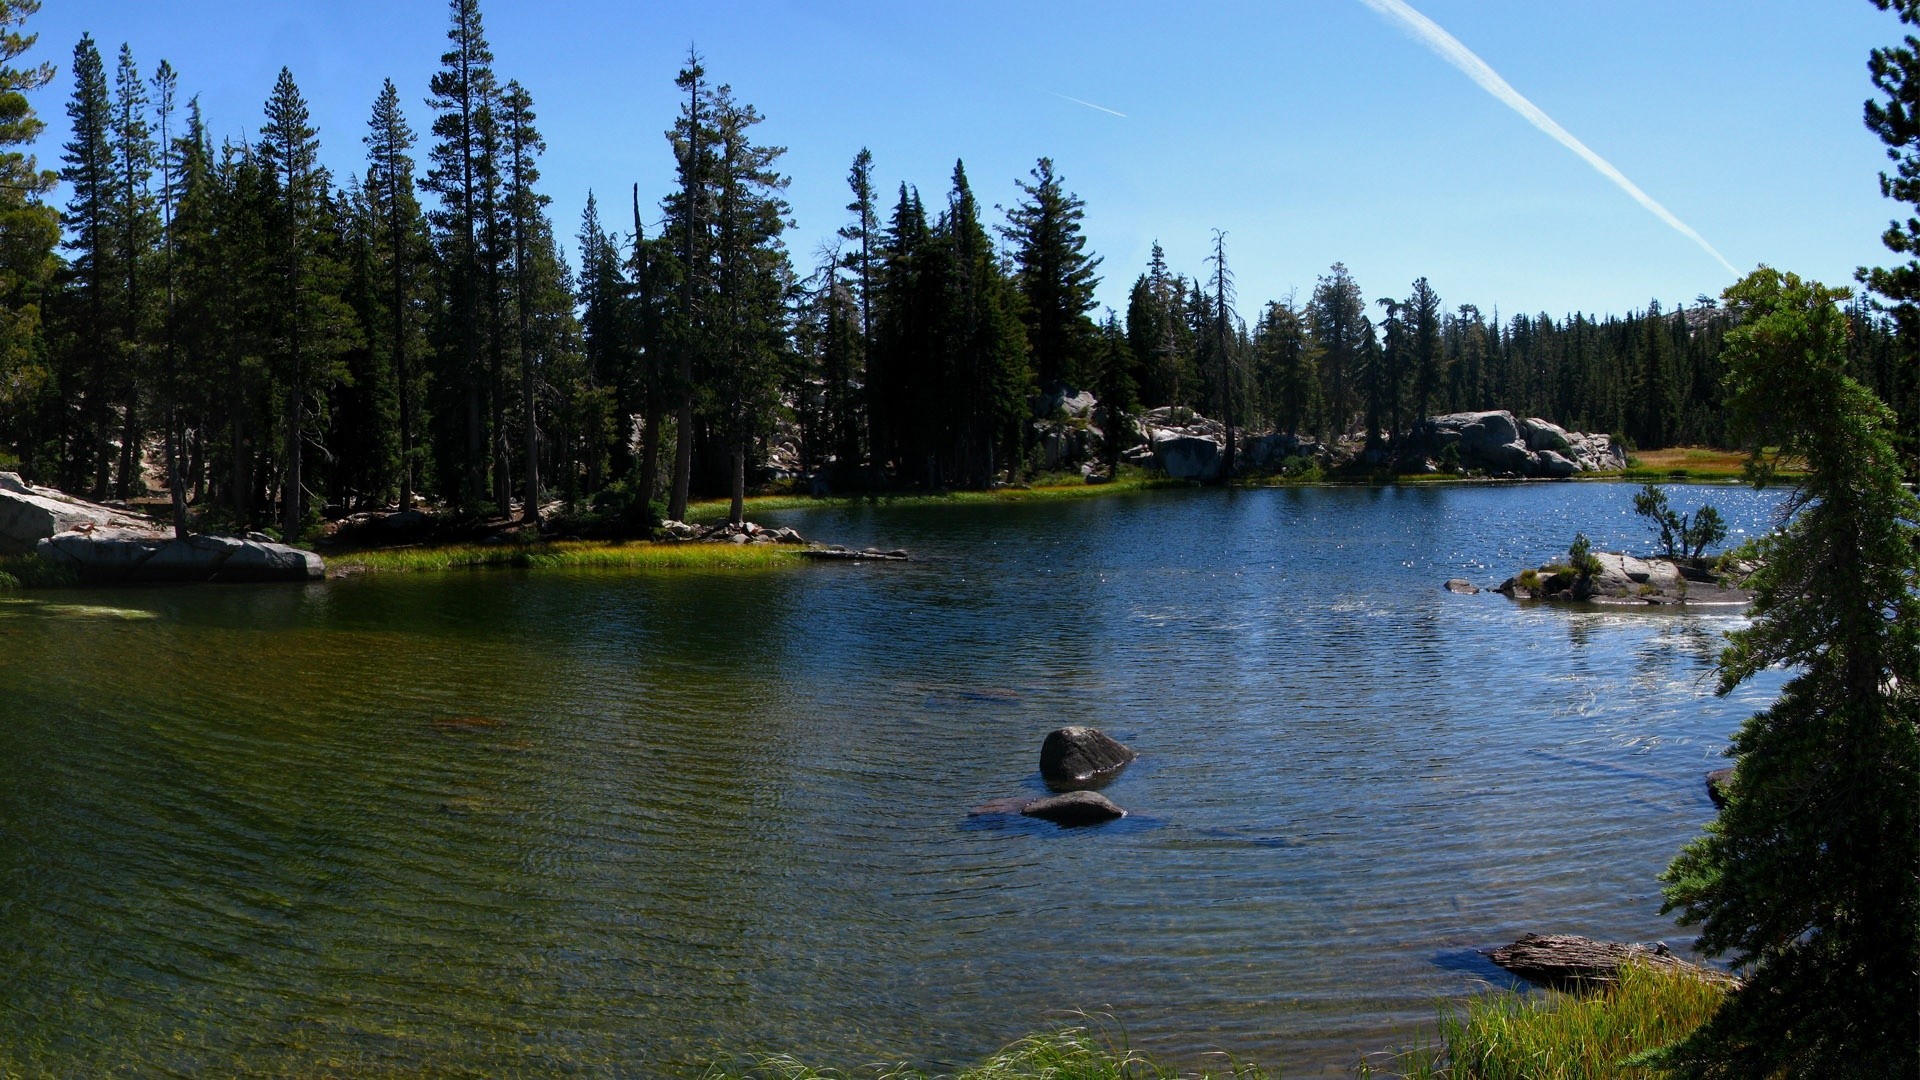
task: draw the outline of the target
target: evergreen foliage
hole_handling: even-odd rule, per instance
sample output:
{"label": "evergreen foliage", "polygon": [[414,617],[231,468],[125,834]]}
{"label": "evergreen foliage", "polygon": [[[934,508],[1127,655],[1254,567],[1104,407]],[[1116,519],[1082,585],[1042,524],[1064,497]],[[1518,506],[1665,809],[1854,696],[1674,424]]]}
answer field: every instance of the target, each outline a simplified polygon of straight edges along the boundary
{"label": "evergreen foliage", "polygon": [[[739,494],[757,481],[817,477],[837,489],[985,487],[1031,476],[1038,389],[1093,389],[1109,465],[1130,447],[1142,409],[1164,407],[1226,420],[1236,453],[1245,431],[1273,429],[1335,441],[1365,435],[1379,450],[1430,413],[1501,408],[1654,446],[1725,438],[1719,355],[1737,316],[1711,299],[1612,317],[1486,314],[1470,303],[1446,311],[1426,277],[1371,318],[1358,282],[1336,263],[1306,298],[1260,303],[1251,326],[1240,319],[1220,237],[1196,274],[1176,271],[1157,242],[1121,312],[1096,325],[1090,313],[1100,260],[1086,249],[1083,202],[1066,190],[1051,158],[1040,158],[998,223],[957,166],[949,195],[931,210],[909,184],[883,209],[872,152],[860,150],[848,171],[847,218],[804,289],[789,264],[779,149],[757,143],[759,112],[712,82],[694,50],[676,79],[683,104],[667,135],[677,172],[650,222],[634,183],[631,231],[592,199],[568,268],[546,215],[532,93],[495,71],[478,0],[448,0],[447,48],[429,82],[430,142],[415,174],[415,139],[394,80],[380,87],[364,138],[367,162],[340,188],[321,170],[289,76],[257,141],[219,144],[164,62],[144,81],[127,46],[110,73],[90,37],[75,48],[62,234],[40,197],[51,177],[8,147],[35,130],[25,96],[51,72],[7,67],[32,41],[17,30],[33,0],[0,0],[0,410],[0,451],[36,480],[98,495],[141,493],[158,446],[179,527],[300,528],[314,510],[342,513],[435,498],[466,511],[537,518],[549,486],[575,508],[612,489],[641,522],[658,496],[681,517],[692,495]],[[1876,388],[1900,387],[1913,368],[1900,322],[1863,301],[1849,308],[1848,369]],[[772,453],[791,440],[798,462]]]}
{"label": "evergreen foliage", "polygon": [[1762,267],[1725,294],[1740,323],[1727,337],[1728,390],[1734,428],[1753,442],[1804,460],[1809,469],[1785,526],[1763,542],[1751,626],[1735,633],[1719,664],[1722,693],[1771,666],[1787,666],[1795,673],[1772,706],[1750,718],[1733,740],[1735,771],[1724,810],[1666,871],[1666,909],[1701,927],[1700,948],[1709,955],[1728,955],[1748,979],[1707,1025],[1673,1049],[1668,1061],[1679,1074],[1708,1077],[1920,1075],[1920,695],[1920,502],[1902,486],[1891,412],[1847,372],[1845,292]]}
{"label": "evergreen foliage", "polygon": [[[1898,344],[1899,362],[1881,367],[1871,385],[1880,397],[1896,410],[1898,439],[1906,456],[1908,475],[1920,475],[1920,42],[1910,30],[1898,44],[1872,50],[1868,65],[1875,90],[1885,96],[1865,103],[1865,124],[1885,145],[1894,169],[1879,176],[1882,194],[1908,206],[1907,217],[1891,222],[1881,238],[1888,251],[1906,260],[1893,266],[1860,269],[1859,279],[1886,300],[1899,326]],[[1920,27],[1920,0],[1872,0],[1883,11],[1895,12],[1903,26]]]}

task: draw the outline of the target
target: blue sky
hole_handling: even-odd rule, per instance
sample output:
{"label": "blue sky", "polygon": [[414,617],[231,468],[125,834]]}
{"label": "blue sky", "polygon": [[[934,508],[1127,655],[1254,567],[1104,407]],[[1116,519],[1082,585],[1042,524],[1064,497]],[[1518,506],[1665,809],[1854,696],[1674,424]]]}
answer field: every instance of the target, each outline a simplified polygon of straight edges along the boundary
{"label": "blue sky", "polygon": [[[1514,312],[1614,312],[1719,293],[1733,278],[1718,261],[1362,0],[1229,0],[1199,6],[1145,3],[713,2],[671,5],[637,0],[482,0],[498,73],[530,89],[549,148],[541,166],[559,233],[572,238],[589,187],[623,228],[634,181],[651,228],[673,170],[663,133],[675,116],[674,74],[692,42],[714,76],[762,112],[762,141],[788,146],[793,259],[806,268],[845,216],[847,166],[862,145],[871,148],[887,203],[904,180],[937,207],[959,157],[983,203],[1010,205],[1037,157],[1051,155],[1068,188],[1085,199],[1089,247],[1103,258],[1099,302],[1119,308],[1157,237],[1176,272],[1203,273],[1213,229],[1224,230],[1243,315],[1294,290],[1303,299],[1331,263],[1344,260],[1368,296],[1401,295],[1424,274],[1446,302]],[[1868,49],[1899,37],[1899,24],[1866,0],[1409,0],[1545,112],[1744,270],[1763,262],[1838,284],[1884,256],[1877,237],[1897,209],[1877,192],[1884,152],[1861,123]],[[427,84],[446,42],[444,0],[48,0],[26,27],[41,37],[29,58],[55,61],[61,73],[34,101],[49,126],[38,150],[44,165],[58,166],[73,44],[89,30],[109,63],[124,41],[145,73],[168,58],[218,135],[250,136],[280,66],[289,66],[307,98],[336,178],[361,168],[366,119],[383,78],[393,78],[425,143]]]}

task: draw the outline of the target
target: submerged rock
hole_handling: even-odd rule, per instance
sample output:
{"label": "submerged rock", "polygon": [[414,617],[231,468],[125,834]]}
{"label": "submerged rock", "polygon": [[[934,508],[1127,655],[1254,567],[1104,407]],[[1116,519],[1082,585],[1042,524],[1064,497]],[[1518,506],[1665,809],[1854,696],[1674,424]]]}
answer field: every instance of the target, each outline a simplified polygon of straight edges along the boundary
{"label": "submerged rock", "polygon": [[1082,789],[1103,786],[1138,756],[1132,749],[1094,728],[1077,726],[1058,729],[1048,734],[1043,742],[1040,758],[1040,771],[1048,787],[1057,791]]}
{"label": "submerged rock", "polygon": [[1482,589],[1465,580],[1456,578],[1445,582],[1442,588],[1451,593],[1465,595],[1471,595],[1478,594]]}
{"label": "submerged rock", "polygon": [[1125,817],[1127,812],[1097,792],[1081,790],[1043,798],[1025,804],[1019,811],[1022,815],[1050,821],[1063,826],[1076,826],[1102,823]]}

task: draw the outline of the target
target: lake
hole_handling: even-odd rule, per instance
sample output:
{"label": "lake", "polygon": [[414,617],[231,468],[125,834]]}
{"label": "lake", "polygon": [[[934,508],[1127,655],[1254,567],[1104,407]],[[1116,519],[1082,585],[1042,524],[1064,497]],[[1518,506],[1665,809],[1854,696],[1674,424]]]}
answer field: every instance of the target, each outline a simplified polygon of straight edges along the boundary
{"label": "lake", "polygon": [[[1777,673],[1717,699],[1711,663],[1738,611],[1569,610],[1441,591],[1451,576],[1485,585],[1563,554],[1578,529],[1606,551],[1652,547],[1627,485],[1605,483],[1167,492],[997,506],[832,508],[766,516],[827,541],[911,548],[915,560],[725,573],[490,572],[362,577],[322,585],[0,593],[0,1070],[35,1075],[691,1075],[720,1053],[784,1050],[820,1066],[895,1060],[951,1070],[1081,1009],[1169,1063],[1199,1068],[1218,1050],[1302,1076],[1337,1075],[1434,1019],[1436,1002],[1503,981],[1475,952],[1531,931],[1690,942],[1660,911],[1656,874],[1713,813],[1701,783],[1739,722],[1778,692]],[[1069,723],[1099,726],[1141,754],[1106,792],[1130,817],[1079,830],[966,812],[995,798],[1037,793],[1041,737]],[[1713,502],[1740,536],[1766,527],[1783,497],[1734,487],[1672,487],[1676,510]]]}

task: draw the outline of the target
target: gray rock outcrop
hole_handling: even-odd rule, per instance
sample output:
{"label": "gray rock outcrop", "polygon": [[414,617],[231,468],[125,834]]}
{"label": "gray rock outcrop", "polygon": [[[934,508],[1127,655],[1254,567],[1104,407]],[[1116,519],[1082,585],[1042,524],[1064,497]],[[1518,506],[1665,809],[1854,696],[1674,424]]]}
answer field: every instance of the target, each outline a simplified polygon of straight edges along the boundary
{"label": "gray rock outcrop", "polygon": [[1076,726],[1058,729],[1049,733],[1043,741],[1040,757],[1040,772],[1048,787],[1056,791],[1075,790],[1101,786],[1112,779],[1138,756],[1135,751],[1095,728]]}
{"label": "gray rock outcrop", "polygon": [[1704,567],[1685,565],[1661,558],[1643,559],[1624,554],[1592,552],[1600,571],[1585,577],[1564,566],[1548,566],[1523,572],[1506,580],[1495,590],[1514,599],[1576,601],[1618,605],[1742,604],[1750,602],[1751,594],[1741,587],[1744,579],[1738,575],[1723,577]]}
{"label": "gray rock outcrop", "polygon": [[1625,453],[1607,435],[1569,432],[1545,420],[1534,418],[1517,419],[1505,410],[1438,415],[1421,422],[1396,451],[1403,467],[1447,458],[1451,449],[1462,468],[1483,470],[1493,475],[1546,478],[1564,478],[1584,472],[1611,471],[1626,467]]}
{"label": "gray rock outcrop", "polygon": [[118,535],[161,538],[169,533],[148,520],[116,509],[75,498],[55,489],[26,484],[17,473],[0,473],[0,555],[19,555],[33,552],[39,542],[60,533],[112,530]]}

